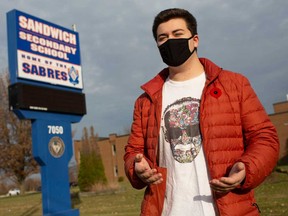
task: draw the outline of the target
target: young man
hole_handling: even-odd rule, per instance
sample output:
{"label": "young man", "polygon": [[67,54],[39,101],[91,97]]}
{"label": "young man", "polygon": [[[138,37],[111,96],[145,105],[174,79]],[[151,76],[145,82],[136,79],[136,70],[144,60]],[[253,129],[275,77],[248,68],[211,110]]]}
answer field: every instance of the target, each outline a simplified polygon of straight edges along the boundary
{"label": "young man", "polygon": [[163,60],[168,66],[155,77],[141,87],[145,92],[135,102],[133,123],[124,158],[125,162],[125,171],[133,187],[140,189],[147,186],[141,208],[141,215],[170,215],[174,216],[193,215],[202,216],[227,215],[259,215],[259,209],[254,198],[253,188],[257,187],[270,173],[278,160],[279,143],[276,131],[259,100],[253,90],[248,81],[244,76],[222,69],[207,59],[197,57],[197,49],[199,42],[196,19],[187,11],[182,9],[169,9],[161,12],[156,16],[153,26],[153,34]]}

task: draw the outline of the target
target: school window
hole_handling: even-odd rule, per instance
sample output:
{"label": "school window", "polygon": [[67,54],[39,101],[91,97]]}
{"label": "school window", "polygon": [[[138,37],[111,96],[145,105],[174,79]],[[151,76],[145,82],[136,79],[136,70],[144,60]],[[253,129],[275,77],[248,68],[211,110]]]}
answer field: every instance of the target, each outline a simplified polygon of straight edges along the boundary
{"label": "school window", "polygon": [[118,168],[116,164],[114,167],[114,176],[117,177],[118,175]]}
{"label": "school window", "polygon": [[116,144],[114,142],[112,145],[112,155],[115,156],[116,154]]}

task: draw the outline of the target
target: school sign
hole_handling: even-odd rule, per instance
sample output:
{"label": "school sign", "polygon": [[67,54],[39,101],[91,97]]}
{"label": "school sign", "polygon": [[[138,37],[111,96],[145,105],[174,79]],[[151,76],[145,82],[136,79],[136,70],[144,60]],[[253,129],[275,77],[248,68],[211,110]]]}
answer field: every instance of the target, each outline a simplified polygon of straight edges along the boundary
{"label": "school sign", "polygon": [[13,10],[7,13],[7,23],[9,68],[11,85],[9,87],[9,103],[10,107],[20,119],[31,119],[32,125],[33,156],[41,167],[42,195],[43,215],[75,215],[79,215],[79,209],[71,209],[70,191],[69,184],[68,164],[71,159],[73,153],[71,131],[71,123],[79,122],[86,113],[86,109],[85,96],[82,92],[83,88],[83,80],[80,53],[79,36],[77,32],[57,25],[25,13],[17,10]]}
{"label": "school sign", "polygon": [[11,47],[14,51],[11,61],[15,62],[17,66],[17,78],[57,85],[79,89],[83,89],[83,84],[81,66],[80,54],[79,37],[77,32],[69,30],[59,26],[37,18],[19,11],[14,10],[10,15],[11,19],[9,25],[11,32],[9,39],[13,41],[15,47]]}

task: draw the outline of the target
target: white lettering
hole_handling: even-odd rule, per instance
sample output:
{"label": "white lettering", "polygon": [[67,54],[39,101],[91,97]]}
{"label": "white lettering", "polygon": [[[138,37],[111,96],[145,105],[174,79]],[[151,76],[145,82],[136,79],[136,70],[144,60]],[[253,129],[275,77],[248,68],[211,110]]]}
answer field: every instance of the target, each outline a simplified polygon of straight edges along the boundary
{"label": "white lettering", "polygon": [[26,17],[22,16],[19,16],[19,26],[22,28],[26,29],[27,27],[27,21]]}
{"label": "white lettering", "polygon": [[53,57],[57,57],[62,59],[69,60],[68,55],[66,54],[71,54],[75,55],[77,50],[77,49],[72,47],[43,38],[30,34],[20,31],[19,34],[19,38],[26,41],[31,42],[30,47],[32,51],[43,53],[47,55],[52,55]]}
{"label": "white lettering", "polygon": [[47,111],[49,109],[45,107],[29,106],[29,107],[30,109],[37,110]]}
{"label": "white lettering", "polygon": [[30,47],[31,49],[32,50],[36,52],[40,52],[39,53],[48,55],[62,59],[67,60],[69,60],[67,53],[53,49],[49,48],[39,45],[33,43],[32,42]]}
{"label": "white lettering", "polygon": [[64,129],[63,126],[48,125],[47,127],[48,129],[48,134],[63,134],[64,133]]}
{"label": "white lettering", "polygon": [[19,21],[19,26],[24,29],[37,33],[62,41],[73,45],[76,45],[76,35],[72,33],[65,31],[62,30],[58,28],[36,21],[30,18],[26,18],[26,17],[22,15],[18,17]]}

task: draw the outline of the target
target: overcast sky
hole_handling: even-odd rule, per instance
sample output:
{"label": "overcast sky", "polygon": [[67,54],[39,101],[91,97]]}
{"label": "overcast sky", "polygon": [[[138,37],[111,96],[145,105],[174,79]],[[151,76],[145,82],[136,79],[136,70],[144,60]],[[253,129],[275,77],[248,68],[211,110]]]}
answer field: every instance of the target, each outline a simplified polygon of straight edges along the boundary
{"label": "overcast sky", "polygon": [[130,128],[135,100],[142,92],[139,86],[153,77],[165,66],[162,61],[152,36],[151,27],[155,15],[162,10],[173,7],[180,7],[188,10],[197,18],[200,43],[198,50],[198,56],[208,58],[218,65],[226,69],[241,73],[248,78],[268,113],[273,113],[273,103],[284,101],[288,92],[288,0],[235,0],[231,1],[217,0],[83,0],[52,0],[48,1],[32,0],[1,0],[0,7],[0,47],[0,71],[4,71],[8,67],[6,25],[6,13],[12,9],[16,9],[67,28],[71,28],[72,24],[76,24],[80,39],[81,58],[84,81],[84,91],[86,95],[87,113],[79,123],[72,125],[77,132],[76,139],[81,137],[83,127],[94,126],[96,132],[101,136],[107,136],[111,133],[123,134]]}

